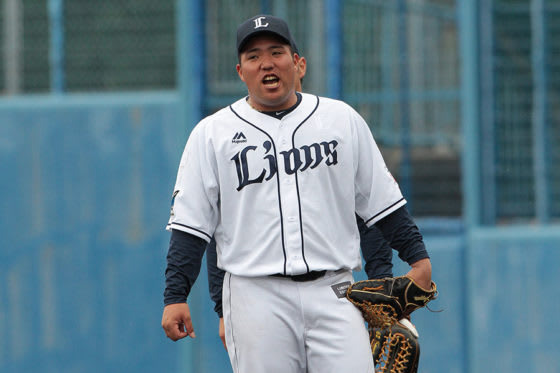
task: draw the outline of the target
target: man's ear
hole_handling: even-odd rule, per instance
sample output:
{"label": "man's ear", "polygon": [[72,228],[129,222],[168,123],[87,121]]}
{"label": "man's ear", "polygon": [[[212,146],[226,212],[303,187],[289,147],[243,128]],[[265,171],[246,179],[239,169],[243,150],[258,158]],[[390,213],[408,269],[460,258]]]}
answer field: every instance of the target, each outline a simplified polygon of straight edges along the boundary
{"label": "man's ear", "polygon": [[301,57],[296,53],[293,53],[293,59],[295,68],[298,69],[298,65]]}
{"label": "man's ear", "polygon": [[302,80],[306,73],[306,58],[304,57],[300,57],[298,62],[299,68],[299,78]]}
{"label": "man's ear", "polygon": [[237,64],[236,67],[237,72],[240,79],[244,82],[245,82],[242,71],[241,65],[239,64]]}

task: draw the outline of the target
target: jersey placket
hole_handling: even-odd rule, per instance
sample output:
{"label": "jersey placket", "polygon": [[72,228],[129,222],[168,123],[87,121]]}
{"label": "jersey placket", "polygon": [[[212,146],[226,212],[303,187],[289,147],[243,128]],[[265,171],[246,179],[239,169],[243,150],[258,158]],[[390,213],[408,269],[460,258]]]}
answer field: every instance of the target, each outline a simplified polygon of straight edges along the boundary
{"label": "jersey placket", "polygon": [[286,256],[286,274],[290,275],[303,273],[307,272],[307,267],[302,254],[302,237],[299,210],[299,201],[296,182],[296,170],[292,174],[289,170],[294,170],[294,153],[298,149],[293,149],[292,138],[292,133],[294,129],[282,119],[279,125],[279,145],[278,164],[279,170],[278,175],[280,183],[280,193],[281,203],[283,207],[283,220],[285,244]]}

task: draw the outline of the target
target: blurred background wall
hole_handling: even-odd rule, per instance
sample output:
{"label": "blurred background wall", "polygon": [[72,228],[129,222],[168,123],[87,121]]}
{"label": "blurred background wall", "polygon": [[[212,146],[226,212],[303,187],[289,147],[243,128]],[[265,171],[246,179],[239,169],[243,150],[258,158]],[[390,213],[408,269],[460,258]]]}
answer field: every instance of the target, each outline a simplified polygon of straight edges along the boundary
{"label": "blurred background wall", "polygon": [[[417,311],[413,319],[419,330],[422,349],[419,372],[560,372],[555,336],[560,332],[555,312],[560,309],[558,264],[560,260],[560,62],[560,0],[175,0],[0,0],[0,372],[229,372],[229,361],[218,337],[218,320],[209,297],[204,268],[190,298],[197,338],[174,343],[166,339],[160,325],[165,262],[169,234],[164,231],[180,156],[189,132],[199,119],[247,94],[236,73],[235,28],[253,14],[266,13],[286,18],[302,53],[308,60],[304,91],[345,100],[365,117],[425,236],[441,296],[431,307],[442,312]],[[408,270],[395,255],[395,275]]]}

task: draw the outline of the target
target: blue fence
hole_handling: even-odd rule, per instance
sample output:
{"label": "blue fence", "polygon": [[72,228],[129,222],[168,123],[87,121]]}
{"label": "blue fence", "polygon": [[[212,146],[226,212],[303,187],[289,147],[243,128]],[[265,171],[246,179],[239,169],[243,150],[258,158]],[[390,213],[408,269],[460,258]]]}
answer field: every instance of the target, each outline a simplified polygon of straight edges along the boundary
{"label": "blue fence", "polygon": [[169,371],[174,368],[179,346],[167,345],[159,323],[162,305],[163,275],[168,237],[164,230],[168,217],[167,208],[181,149],[187,134],[179,119],[177,95],[173,94],[121,96],[50,97],[8,100],[0,103],[1,122],[0,165],[2,182],[0,281],[0,372],[76,372]]}

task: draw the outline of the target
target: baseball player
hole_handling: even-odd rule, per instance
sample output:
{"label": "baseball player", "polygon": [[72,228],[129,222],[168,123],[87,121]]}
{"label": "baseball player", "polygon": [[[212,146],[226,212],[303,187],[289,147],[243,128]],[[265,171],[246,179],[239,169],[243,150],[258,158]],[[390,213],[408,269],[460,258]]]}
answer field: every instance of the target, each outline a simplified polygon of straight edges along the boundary
{"label": "baseball player", "polygon": [[[360,234],[360,245],[365,262],[365,271],[369,279],[377,279],[393,277],[392,266],[392,250],[388,243],[384,238],[381,232],[375,225],[368,227],[362,219],[356,216],[358,227]],[[210,295],[215,304],[214,309],[219,318],[219,336],[226,349],[225,332],[222,307],[222,285],[225,272],[217,267],[217,260],[216,245],[214,237],[206,248],[208,280]],[[399,255],[400,258],[410,264],[429,257],[424,245],[417,245],[412,247],[401,248]],[[302,92],[302,81],[306,73],[306,58],[301,55],[297,65],[296,76],[296,92]],[[401,320],[401,323],[405,325],[418,337],[418,333],[415,327],[407,320]]]}
{"label": "baseball player", "polygon": [[[296,70],[299,59],[288,27],[282,19],[259,14],[239,26],[237,34],[238,75],[248,88],[248,96],[202,120],[191,133],[181,160],[172,201],[172,213],[167,227],[171,232],[162,323],[167,336],[173,340],[195,335],[186,299],[199,271],[204,248],[214,234],[217,246],[217,265],[226,272],[223,284],[223,309],[228,352],[234,372],[338,372],[343,371],[374,372],[367,334],[361,314],[345,297],[345,290],[353,280],[351,270],[360,268],[359,235],[354,219],[356,213],[370,226],[376,223],[395,249],[415,245],[421,238],[404,206],[406,202],[393,178],[388,171],[367,125],[355,111],[342,102],[296,92]],[[429,283],[431,276],[429,258],[415,262],[409,274],[420,283]]]}

